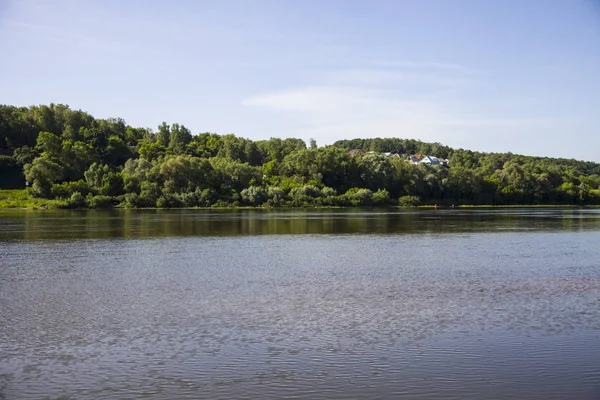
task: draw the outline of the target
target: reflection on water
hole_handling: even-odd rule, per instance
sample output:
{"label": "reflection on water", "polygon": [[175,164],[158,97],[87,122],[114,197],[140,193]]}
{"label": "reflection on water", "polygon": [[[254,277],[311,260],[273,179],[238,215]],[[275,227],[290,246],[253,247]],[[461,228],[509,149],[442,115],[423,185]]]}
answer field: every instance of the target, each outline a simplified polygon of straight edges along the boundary
{"label": "reflection on water", "polygon": [[166,236],[221,236],[279,234],[337,234],[360,233],[388,234],[397,233],[433,233],[540,230],[576,230],[597,229],[600,223],[600,209],[531,208],[497,209],[474,209],[419,210],[411,211],[301,210],[239,210],[235,211],[219,210],[125,210],[103,211],[78,211],[0,210],[2,225],[0,240],[29,240],[61,238],[65,239],[122,237],[131,238]]}
{"label": "reflection on water", "polygon": [[0,399],[76,398],[227,399],[236,398],[368,399],[381,398],[426,399],[597,399],[600,394],[600,218],[598,211],[573,209],[493,210],[478,209],[397,213],[326,211],[236,211],[3,212],[0,217]]}

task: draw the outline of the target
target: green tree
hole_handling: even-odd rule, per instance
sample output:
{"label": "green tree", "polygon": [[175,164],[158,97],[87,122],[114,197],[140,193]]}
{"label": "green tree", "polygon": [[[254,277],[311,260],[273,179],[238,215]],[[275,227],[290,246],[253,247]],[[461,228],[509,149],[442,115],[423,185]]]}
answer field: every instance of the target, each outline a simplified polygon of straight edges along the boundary
{"label": "green tree", "polygon": [[121,165],[125,162],[132,157],[132,153],[129,147],[125,141],[118,136],[114,135],[109,137],[107,145],[105,151],[104,162],[108,164],[116,167]]}
{"label": "green tree", "polygon": [[155,160],[165,155],[166,151],[165,147],[157,141],[157,142],[150,141],[146,139],[144,139],[139,142],[138,147],[138,151],[141,157],[145,159],[150,161]]}
{"label": "green tree", "polygon": [[213,168],[208,160],[195,157],[178,155],[180,156],[172,156],[165,158],[159,165],[160,180],[164,182],[163,187],[163,193],[173,193],[190,192],[199,187],[205,188],[210,186],[213,181]]}
{"label": "green tree", "polygon": [[158,127],[158,131],[156,135],[156,143],[160,145],[166,149],[169,145],[170,140],[171,136],[171,132],[170,127],[167,123],[163,121]]}
{"label": "green tree", "polygon": [[192,140],[192,135],[189,129],[182,125],[175,123],[171,128],[170,133],[170,137],[169,141],[168,150],[171,154],[184,154],[186,147]]}
{"label": "green tree", "polygon": [[31,192],[35,197],[48,198],[51,196],[52,183],[56,182],[62,178],[63,170],[62,166],[55,162],[45,157],[38,157],[33,160],[33,162],[24,166],[25,176],[28,182],[32,183]]}
{"label": "green tree", "polygon": [[248,205],[257,206],[261,205],[267,201],[268,195],[266,191],[261,187],[254,186],[250,186],[250,187],[242,190],[240,194],[243,201]]}
{"label": "green tree", "polygon": [[63,142],[61,138],[53,133],[41,131],[37,138],[36,150],[41,153],[42,156],[57,163],[61,163],[63,160]]}
{"label": "green tree", "polygon": [[373,204],[380,205],[385,205],[390,203],[391,199],[389,193],[386,189],[380,189],[373,193],[372,198]]}
{"label": "green tree", "polygon": [[13,160],[18,164],[16,165],[24,166],[24,165],[32,162],[34,158],[38,155],[36,151],[25,144],[23,147],[18,148],[14,150],[13,155]]}
{"label": "green tree", "polygon": [[246,163],[242,163],[219,157],[210,158],[210,162],[215,172],[215,177],[221,186],[226,186],[239,191],[244,189],[252,185],[258,185],[262,183],[262,170],[258,167],[253,167]]}
{"label": "green tree", "polygon": [[89,169],[85,171],[85,176],[86,182],[100,194],[107,196],[116,196],[124,193],[122,175],[112,170],[110,166],[105,164],[93,163]]}

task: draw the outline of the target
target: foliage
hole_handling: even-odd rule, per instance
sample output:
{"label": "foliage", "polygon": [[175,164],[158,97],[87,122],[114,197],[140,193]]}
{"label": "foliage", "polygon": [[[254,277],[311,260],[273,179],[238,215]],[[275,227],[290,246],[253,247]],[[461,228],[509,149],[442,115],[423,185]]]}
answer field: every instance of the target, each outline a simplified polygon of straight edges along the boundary
{"label": "foliage", "polygon": [[266,190],[262,187],[250,186],[250,187],[242,190],[240,194],[243,201],[247,204],[253,206],[258,206],[263,204],[268,199],[268,195]]}
{"label": "foliage", "polygon": [[389,193],[386,189],[380,189],[373,193],[372,198],[373,203],[377,205],[385,205],[390,203],[391,199]]}
{"label": "foliage", "polygon": [[31,208],[35,209],[40,208],[54,208],[56,205],[56,201],[52,200],[34,197],[30,194],[30,190],[21,189],[23,190],[0,190],[0,208]]}
{"label": "foliage", "polygon": [[373,199],[373,193],[370,189],[360,188],[350,188],[345,194],[347,201],[353,206],[367,206],[372,205]]}
{"label": "foliage", "polygon": [[408,196],[403,196],[399,198],[398,202],[399,206],[404,207],[415,207],[420,205],[421,204],[420,200],[417,196],[413,196],[407,195]]}
{"label": "foliage", "polygon": [[[480,153],[411,139],[387,138],[341,140],[330,146],[320,146],[312,139],[308,147],[303,140],[290,138],[253,141],[230,134],[201,133],[195,135],[182,124],[164,122],[155,130],[129,126],[120,118],[97,119],[85,112],[62,105],[51,104],[31,107],[0,106],[0,188],[24,188],[27,180],[30,188],[1,200],[0,206],[110,207],[119,204],[125,207],[220,207],[241,205],[274,207],[283,206],[380,206],[397,204],[401,206],[478,204],[489,205],[533,204],[600,204],[600,164],[574,160],[533,157],[510,154]],[[449,159],[449,166],[413,165],[406,161],[406,156],[417,153]]]}
{"label": "foliage", "polygon": [[84,174],[86,180],[90,187],[91,187],[101,195],[113,196],[117,196],[123,193],[123,179],[122,174],[113,171],[109,165],[105,164],[94,163],[90,167]]}
{"label": "foliage", "polygon": [[101,208],[109,208],[113,207],[113,197],[100,195],[93,196],[90,194],[86,197],[86,201],[89,207],[98,209]]}
{"label": "foliage", "polygon": [[25,176],[28,181],[33,183],[31,192],[36,197],[47,198],[51,196],[52,183],[53,183],[61,179],[63,172],[63,167],[57,163],[43,156],[34,159],[32,163],[24,165]]}
{"label": "foliage", "polygon": [[79,192],[84,196],[86,196],[94,190],[89,186],[87,182],[83,180],[77,181],[70,181],[59,183],[53,184],[51,189],[52,197],[57,198],[68,198],[72,196],[75,192]]}
{"label": "foliage", "polygon": [[68,206],[71,208],[78,208],[85,207],[86,205],[86,200],[84,196],[79,192],[74,192],[68,201]]}

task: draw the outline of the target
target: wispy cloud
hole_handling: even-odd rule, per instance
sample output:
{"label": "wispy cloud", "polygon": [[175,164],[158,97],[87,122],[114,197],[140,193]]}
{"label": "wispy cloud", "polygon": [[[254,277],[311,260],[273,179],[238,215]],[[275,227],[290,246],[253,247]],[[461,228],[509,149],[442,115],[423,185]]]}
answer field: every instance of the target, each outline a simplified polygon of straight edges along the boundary
{"label": "wispy cloud", "polygon": [[109,51],[113,52],[126,50],[125,42],[116,40],[108,40],[104,37],[88,35],[76,30],[64,28],[60,26],[4,19],[3,22],[5,29],[10,29],[14,35],[39,38],[40,40],[57,42],[63,44],[74,45],[89,49]]}
{"label": "wispy cloud", "polygon": [[349,69],[331,73],[330,79],[341,84],[382,85],[391,86],[412,86],[419,85],[421,90],[428,90],[432,88],[443,88],[456,87],[468,84],[471,80],[470,78],[459,74],[445,74],[417,71],[409,71],[394,69]]}
{"label": "wispy cloud", "polygon": [[321,84],[260,94],[243,100],[241,105],[260,107],[283,111],[318,112],[355,112],[359,109],[372,109],[385,110],[416,101],[423,95],[440,89],[455,88],[468,84],[472,80],[463,72],[470,69],[451,64],[404,62],[395,62],[394,68],[378,68],[373,65],[361,68],[346,68],[322,72]]}
{"label": "wispy cloud", "polygon": [[452,136],[463,130],[539,129],[557,122],[551,118],[525,117],[507,115],[499,116],[492,111],[476,113],[469,109],[470,103],[458,95],[452,97],[438,95],[439,91],[450,88],[457,91],[469,84],[477,85],[477,78],[472,76],[471,69],[453,64],[395,62],[393,68],[380,69],[374,68],[364,69],[356,68],[327,72],[323,81],[331,83],[271,92],[253,96],[242,101],[243,106],[258,107],[287,114],[296,124],[296,134],[303,138],[314,137],[325,143],[348,137],[401,136],[453,143]]}
{"label": "wispy cloud", "polygon": [[314,86],[309,87],[263,94],[246,99],[242,101],[242,105],[247,106],[263,107],[274,110],[310,113],[315,114],[332,114],[347,113],[367,106],[371,107],[375,103],[386,101],[385,92],[381,90],[367,89],[358,87],[340,86]]}
{"label": "wispy cloud", "polygon": [[433,72],[458,73],[468,75],[481,75],[485,73],[485,71],[454,63],[434,62],[413,61],[405,60],[375,60],[370,63],[371,65],[380,67],[399,68],[407,70],[417,70],[422,72],[426,71]]}

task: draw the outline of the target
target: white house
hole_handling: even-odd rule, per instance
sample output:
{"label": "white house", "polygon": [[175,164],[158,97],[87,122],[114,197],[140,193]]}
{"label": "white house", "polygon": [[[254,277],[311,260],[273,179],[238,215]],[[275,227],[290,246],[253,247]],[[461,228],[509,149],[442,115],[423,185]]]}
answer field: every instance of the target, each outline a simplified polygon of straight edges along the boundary
{"label": "white house", "polygon": [[418,162],[420,163],[418,164],[425,164],[433,166],[439,166],[440,164],[440,160],[436,157],[430,156],[426,156]]}

